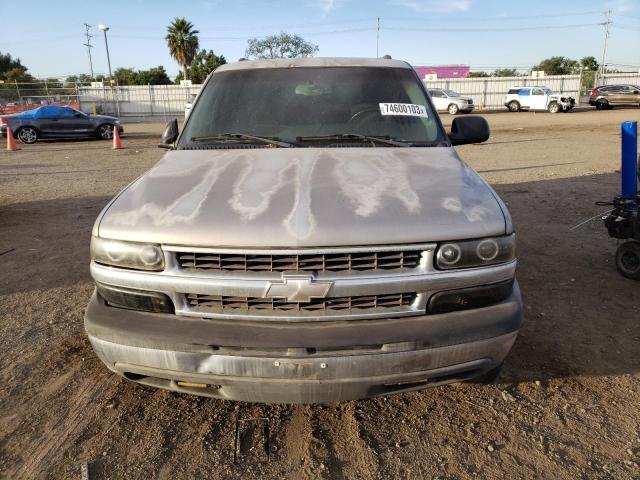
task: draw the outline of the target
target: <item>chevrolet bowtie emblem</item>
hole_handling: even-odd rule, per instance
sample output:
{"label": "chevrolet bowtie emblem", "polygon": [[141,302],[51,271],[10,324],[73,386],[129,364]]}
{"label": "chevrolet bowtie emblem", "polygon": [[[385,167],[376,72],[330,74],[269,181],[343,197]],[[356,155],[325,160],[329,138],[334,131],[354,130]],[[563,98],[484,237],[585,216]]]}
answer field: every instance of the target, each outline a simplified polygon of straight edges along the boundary
{"label": "chevrolet bowtie emblem", "polygon": [[265,293],[265,297],[285,298],[289,302],[308,302],[313,298],[325,298],[334,282],[328,281],[317,281],[313,275],[307,274],[282,274],[282,281],[277,283],[272,281],[267,288]]}

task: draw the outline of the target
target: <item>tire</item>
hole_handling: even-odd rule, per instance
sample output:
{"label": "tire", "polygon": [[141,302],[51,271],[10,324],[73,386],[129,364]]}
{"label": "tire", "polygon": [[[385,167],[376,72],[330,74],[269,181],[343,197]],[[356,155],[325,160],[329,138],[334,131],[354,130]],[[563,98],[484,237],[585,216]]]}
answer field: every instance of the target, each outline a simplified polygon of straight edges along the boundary
{"label": "tire", "polygon": [[554,114],[559,113],[562,109],[558,103],[557,102],[553,102],[549,104],[548,109],[549,113],[553,113]]}
{"label": "tire", "polygon": [[106,140],[111,140],[113,137],[113,133],[114,125],[110,124],[103,124],[98,127],[97,131],[97,135],[99,139]]}
{"label": "tire", "polygon": [[597,110],[606,110],[609,106],[608,101],[604,100],[598,100],[595,105]]}
{"label": "tire", "polygon": [[486,385],[495,384],[499,377],[503,366],[503,362],[501,364],[495,367],[481,375],[470,380],[469,379],[469,383],[479,384]]}
{"label": "tire", "polygon": [[619,272],[625,277],[636,280],[640,280],[640,242],[636,241],[627,241],[618,247],[615,257],[616,266]]}
{"label": "tire", "polygon": [[507,106],[510,112],[519,112],[521,108],[519,102],[515,101],[511,101]]}
{"label": "tire", "polygon": [[452,115],[456,115],[459,111],[459,107],[455,104],[450,104],[447,109],[448,113]]}
{"label": "tire", "polygon": [[21,127],[16,133],[17,137],[22,143],[27,144],[32,144],[36,143],[39,137],[38,131],[33,127]]}

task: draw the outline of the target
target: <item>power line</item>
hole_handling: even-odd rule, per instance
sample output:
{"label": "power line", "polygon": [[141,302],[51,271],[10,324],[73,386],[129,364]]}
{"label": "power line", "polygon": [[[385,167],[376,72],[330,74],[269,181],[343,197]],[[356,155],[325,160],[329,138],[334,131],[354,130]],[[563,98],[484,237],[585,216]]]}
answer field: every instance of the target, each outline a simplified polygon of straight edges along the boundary
{"label": "power line", "polygon": [[92,35],[91,36],[89,32],[91,27],[92,26],[85,23],[84,24],[86,30],[85,34],[86,36],[87,42],[83,45],[87,47],[88,56],[90,65],[91,78],[93,81],[94,75],[92,62],[91,49],[93,46],[91,45],[91,41]]}
{"label": "power line", "polygon": [[558,29],[579,28],[598,26],[602,26],[602,23],[589,23],[587,24],[559,25],[554,25],[532,26],[528,27],[524,26],[514,27],[477,28],[417,28],[395,27],[381,27],[382,30],[397,31],[426,32],[491,32],[514,31],[525,31],[548,30]]}

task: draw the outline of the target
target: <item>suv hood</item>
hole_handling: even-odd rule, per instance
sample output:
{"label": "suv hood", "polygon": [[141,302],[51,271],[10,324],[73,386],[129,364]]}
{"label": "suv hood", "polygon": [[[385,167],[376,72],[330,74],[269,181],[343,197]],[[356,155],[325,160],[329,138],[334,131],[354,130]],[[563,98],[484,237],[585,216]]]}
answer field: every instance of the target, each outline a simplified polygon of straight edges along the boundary
{"label": "suv hood", "polygon": [[103,211],[94,228],[94,235],[116,239],[177,245],[211,247],[306,247],[410,243],[471,238],[504,234],[506,211],[494,192],[478,174],[459,159],[452,147],[408,148],[273,148],[170,151],[150,170],[120,193]]}

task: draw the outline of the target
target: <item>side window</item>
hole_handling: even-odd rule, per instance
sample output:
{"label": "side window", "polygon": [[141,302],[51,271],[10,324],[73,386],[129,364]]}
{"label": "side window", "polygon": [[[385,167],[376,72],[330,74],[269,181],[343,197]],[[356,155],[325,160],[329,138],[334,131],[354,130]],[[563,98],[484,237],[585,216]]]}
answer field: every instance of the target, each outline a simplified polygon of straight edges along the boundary
{"label": "side window", "polygon": [[53,116],[52,107],[48,107],[44,106],[46,107],[40,107],[35,115],[35,117],[40,118],[49,118]]}
{"label": "side window", "polygon": [[527,88],[523,88],[525,89],[520,89],[519,94],[519,96],[529,96],[531,91],[531,89]]}
{"label": "side window", "polygon": [[538,95],[540,96],[545,95],[545,91],[539,88],[534,88],[532,94],[534,95]]}
{"label": "side window", "polygon": [[72,109],[67,107],[63,107],[62,109],[61,107],[58,116],[62,117],[63,118],[73,118],[75,113],[76,112]]}
{"label": "side window", "polygon": [[519,94],[520,90],[521,89],[515,88],[513,88],[508,91],[508,94],[516,95]]}
{"label": "side window", "polygon": [[430,90],[430,93],[432,97],[436,97],[440,98],[444,96],[442,92],[443,91],[437,90]]}

